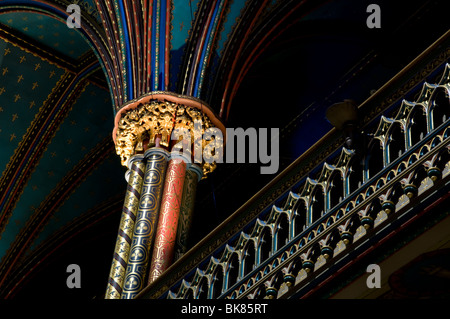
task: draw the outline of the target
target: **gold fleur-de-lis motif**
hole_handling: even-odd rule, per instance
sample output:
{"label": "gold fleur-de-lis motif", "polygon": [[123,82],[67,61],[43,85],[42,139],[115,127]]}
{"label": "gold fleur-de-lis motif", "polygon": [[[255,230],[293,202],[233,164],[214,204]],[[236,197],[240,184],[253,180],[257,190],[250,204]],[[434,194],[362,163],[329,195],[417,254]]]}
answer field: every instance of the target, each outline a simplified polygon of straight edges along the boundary
{"label": "gold fleur-de-lis motif", "polygon": [[138,251],[134,251],[131,256],[134,260],[137,256],[139,258],[143,257],[143,254],[141,250],[136,250]]}
{"label": "gold fleur-de-lis motif", "polygon": [[148,225],[144,224],[139,224],[137,227],[137,230],[140,232],[149,230],[148,229]]}
{"label": "gold fleur-de-lis motif", "polygon": [[130,278],[126,283],[127,287],[131,287],[137,285],[138,281],[134,278]]}

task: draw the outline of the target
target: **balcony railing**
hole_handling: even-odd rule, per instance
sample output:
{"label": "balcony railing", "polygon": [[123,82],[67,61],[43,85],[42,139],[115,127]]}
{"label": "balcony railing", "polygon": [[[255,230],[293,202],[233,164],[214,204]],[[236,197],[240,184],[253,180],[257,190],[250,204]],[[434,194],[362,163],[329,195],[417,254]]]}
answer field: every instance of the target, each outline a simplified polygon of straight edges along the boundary
{"label": "balcony railing", "polygon": [[138,297],[195,299],[216,298],[279,298],[288,295],[309,281],[312,274],[323,271],[339,256],[343,255],[351,246],[398,217],[417,199],[426,196],[436,187],[442,187],[450,178],[450,124],[450,65],[446,63],[450,55],[448,48],[449,38],[447,33],[360,107],[366,116],[361,120],[362,132],[369,142],[363,149],[351,150],[342,147],[342,140],[334,129],[271,183],[174,265],[156,282],[144,290]]}

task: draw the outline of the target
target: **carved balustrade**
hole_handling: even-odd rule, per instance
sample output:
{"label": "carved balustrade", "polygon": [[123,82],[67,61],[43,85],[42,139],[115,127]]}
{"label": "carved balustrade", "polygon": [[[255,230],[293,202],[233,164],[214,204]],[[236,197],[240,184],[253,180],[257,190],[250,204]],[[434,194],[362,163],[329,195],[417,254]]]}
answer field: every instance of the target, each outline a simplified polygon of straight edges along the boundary
{"label": "carved balustrade", "polygon": [[352,150],[340,147],[318,166],[314,167],[305,175],[248,223],[199,263],[181,279],[158,290],[159,298],[193,298],[197,299],[210,298],[281,298],[294,288],[298,289],[314,275],[331,266],[336,258],[344,255],[358,243],[362,242],[378,230],[395,220],[413,204],[450,180],[450,121],[450,65],[445,63],[433,70],[435,83],[420,82],[408,90],[409,101],[405,96],[384,107],[384,112],[365,124],[361,133],[367,141],[361,149]]}

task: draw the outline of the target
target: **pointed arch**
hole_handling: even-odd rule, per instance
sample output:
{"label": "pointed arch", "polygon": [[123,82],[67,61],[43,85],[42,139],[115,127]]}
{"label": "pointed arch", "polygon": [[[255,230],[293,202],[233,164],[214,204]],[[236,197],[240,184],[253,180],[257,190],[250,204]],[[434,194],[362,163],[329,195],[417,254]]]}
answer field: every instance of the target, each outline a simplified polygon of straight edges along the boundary
{"label": "pointed arch", "polygon": [[448,88],[441,86],[436,88],[432,95],[430,99],[430,104],[432,123],[432,129],[435,129],[448,120],[450,116],[450,98]]}
{"label": "pointed arch", "polygon": [[409,116],[408,125],[408,136],[409,134],[410,148],[418,143],[427,135],[429,131],[427,121],[427,115],[425,110],[421,104],[416,104],[414,108],[411,112]]}
{"label": "pointed arch", "polygon": [[290,225],[288,215],[285,213],[281,213],[275,225],[276,232],[275,230],[275,251],[277,251],[283,247],[283,246],[289,242],[290,238]]}
{"label": "pointed arch", "polygon": [[246,244],[243,249],[243,257],[242,264],[243,262],[242,269],[242,277],[243,277],[251,272],[256,264],[256,250],[255,243],[253,240],[249,240]]}
{"label": "pointed arch", "polygon": [[225,276],[226,278],[226,289],[230,289],[232,286],[238,282],[240,271],[240,259],[237,253],[235,252],[233,253],[232,253],[227,263],[227,267]]}
{"label": "pointed arch", "polygon": [[261,233],[258,246],[257,256],[258,264],[260,264],[269,258],[272,253],[272,230],[268,227],[264,227],[264,228]]}
{"label": "pointed arch", "polygon": [[214,299],[218,298],[222,293],[224,284],[224,273],[222,265],[217,265],[213,273],[210,286],[211,291],[210,294],[211,298]]}
{"label": "pointed arch", "polygon": [[294,208],[293,229],[293,235],[292,237],[298,236],[300,233],[304,231],[307,225],[307,216],[308,206],[306,201],[305,198],[300,198],[297,202]]}
{"label": "pointed arch", "polygon": [[196,299],[208,299],[209,291],[209,285],[208,280],[206,276],[205,276],[201,278],[197,288]]}
{"label": "pointed arch", "polygon": [[345,195],[345,182],[341,170],[335,170],[330,177],[328,184],[327,199],[328,205],[327,210],[329,210],[336,206],[344,199]]}
{"label": "pointed arch", "polygon": [[325,200],[326,200],[323,186],[321,184],[317,184],[312,192],[311,197],[311,202],[309,216],[309,225],[312,224],[320,218],[325,212],[326,207],[325,204]]}
{"label": "pointed arch", "polygon": [[368,151],[366,157],[365,166],[366,180],[367,180],[373,177],[378,173],[384,168],[384,150],[381,141],[378,139],[373,139],[369,145]]}
{"label": "pointed arch", "polygon": [[404,154],[406,149],[406,145],[405,134],[402,125],[398,122],[393,122],[388,132],[387,152],[388,156],[388,163],[392,163],[403,154]]}

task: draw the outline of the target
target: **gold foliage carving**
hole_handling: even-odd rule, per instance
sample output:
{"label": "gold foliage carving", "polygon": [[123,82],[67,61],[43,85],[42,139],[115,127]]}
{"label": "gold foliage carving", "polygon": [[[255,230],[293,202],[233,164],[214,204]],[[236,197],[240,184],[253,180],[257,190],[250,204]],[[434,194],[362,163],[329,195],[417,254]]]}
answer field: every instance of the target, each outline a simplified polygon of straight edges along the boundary
{"label": "gold foliage carving", "polygon": [[[195,139],[194,132],[194,121],[201,123],[201,127],[197,133],[203,135],[206,129],[214,126],[210,119],[197,108],[171,102],[167,101],[153,100],[146,103],[139,104],[136,108],[129,110],[123,114],[117,126],[116,139],[116,153],[120,156],[122,165],[126,166],[129,158],[135,154],[144,152],[145,148],[154,146],[156,142],[156,137],[160,137],[159,144],[164,147],[169,147],[171,138],[173,132],[180,131],[184,129],[188,131],[191,136],[191,145],[190,149],[194,149],[194,143],[201,143],[201,150],[213,140]],[[202,164],[204,176],[215,169],[216,164],[203,162]],[[180,135],[179,141],[182,139],[182,135]]]}

